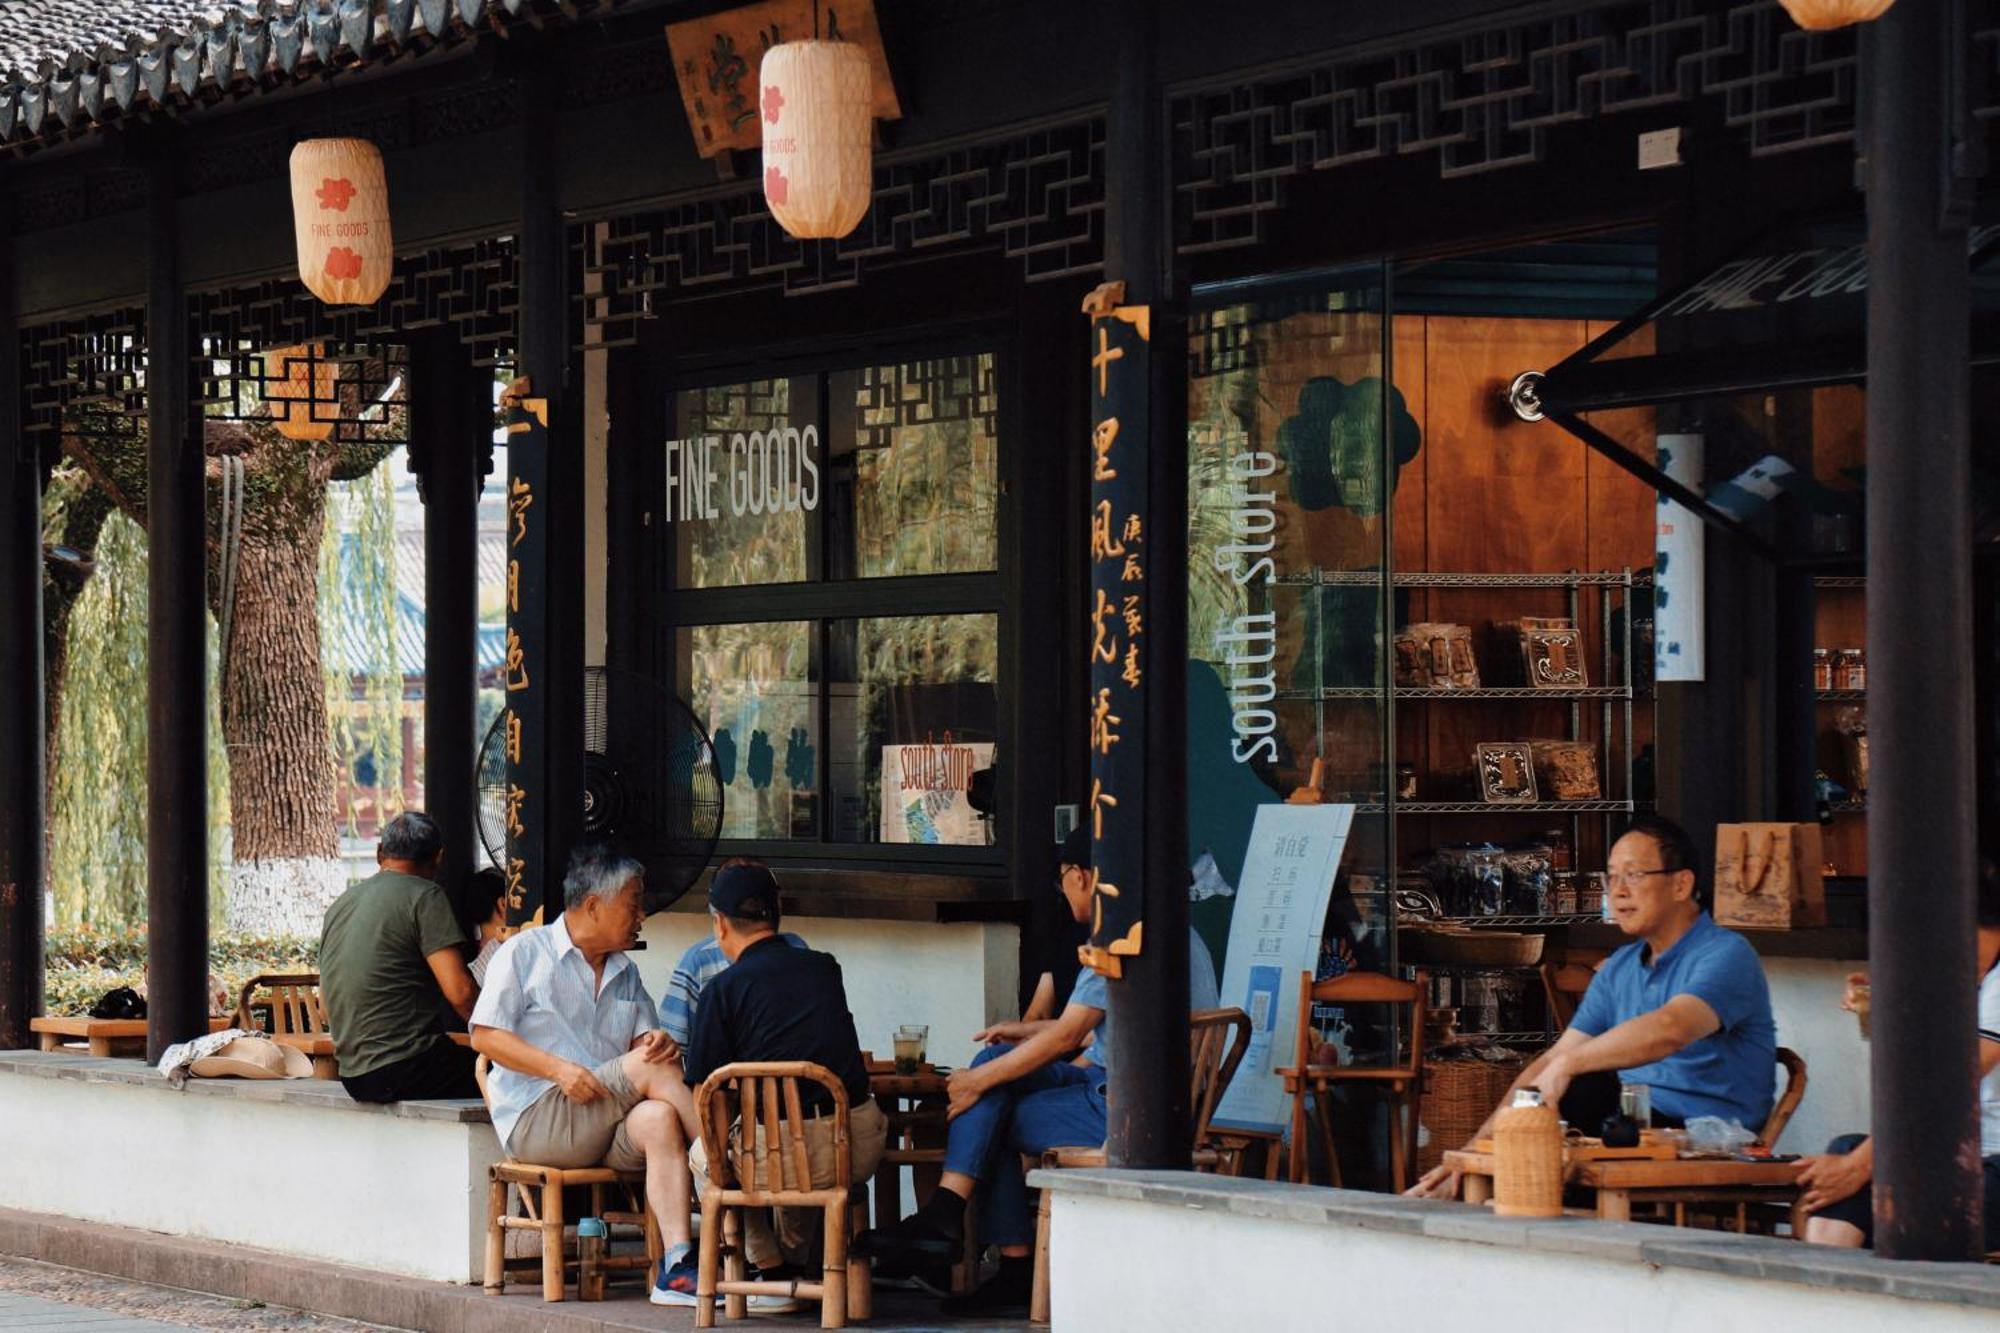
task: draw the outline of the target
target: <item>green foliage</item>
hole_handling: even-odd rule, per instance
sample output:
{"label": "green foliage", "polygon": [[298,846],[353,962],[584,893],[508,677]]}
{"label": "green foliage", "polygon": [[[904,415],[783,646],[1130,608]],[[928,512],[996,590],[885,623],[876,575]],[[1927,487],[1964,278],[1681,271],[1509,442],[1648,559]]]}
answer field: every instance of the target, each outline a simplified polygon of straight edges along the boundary
{"label": "green foliage", "polygon": [[[337,813],[345,834],[355,836],[366,810],[381,824],[402,811],[403,721],[403,679],[396,640],[397,613],[394,469],[378,466],[360,479],[331,483],[326,527],[321,546],[319,607],[330,742],[348,794],[347,808]],[[337,665],[350,657],[349,644],[363,645],[364,669],[356,680]],[[372,773],[372,784],[364,788],[356,776],[364,756]],[[344,560],[342,554],[343,530],[351,528],[354,537]]]}
{"label": "green foliage", "polygon": [[[46,1012],[56,1016],[82,1015],[107,991],[120,986],[144,987],[147,940],[143,927],[101,928],[89,926],[61,926],[50,931],[46,939]],[[316,970],[318,941],[306,938],[218,935],[210,940],[209,971],[224,983],[233,999],[243,983],[260,973]]]}
{"label": "green foliage", "polygon": [[[51,878],[57,923],[103,926],[143,922],[146,914],[146,825],[147,567],[144,531],[121,513],[107,519],[96,549],[96,570],[76,601],[69,627],[71,649],[65,682],[51,806]],[[228,769],[221,738],[214,630],[211,623],[208,677],[209,796],[211,913],[219,912],[227,881]]]}

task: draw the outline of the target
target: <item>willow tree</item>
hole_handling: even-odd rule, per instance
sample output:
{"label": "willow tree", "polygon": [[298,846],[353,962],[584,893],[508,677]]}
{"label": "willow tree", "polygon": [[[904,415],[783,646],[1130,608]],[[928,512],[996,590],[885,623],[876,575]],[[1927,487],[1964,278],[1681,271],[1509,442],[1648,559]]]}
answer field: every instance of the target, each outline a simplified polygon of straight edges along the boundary
{"label": "willow tree", "polygon": [[[366,477],[393,451],[398,440],[371,438],[303,442],[286,439],[265,419],[209,419],[205,424],[208,490],[208,603],[222,631],[219,664],[222,733],[228,756],[234,851],[225,914],[230,929],[263,934],[315,934],[324,908],[346,886],[336,840],[335,785],[321,663],[318,575],[328,482]],[[93,429],[82,419],[64,434],[64,454],[82,475],[74,504],[92,491],[141,525],[146,517],[146,461],[143,437],[115,429]]]}

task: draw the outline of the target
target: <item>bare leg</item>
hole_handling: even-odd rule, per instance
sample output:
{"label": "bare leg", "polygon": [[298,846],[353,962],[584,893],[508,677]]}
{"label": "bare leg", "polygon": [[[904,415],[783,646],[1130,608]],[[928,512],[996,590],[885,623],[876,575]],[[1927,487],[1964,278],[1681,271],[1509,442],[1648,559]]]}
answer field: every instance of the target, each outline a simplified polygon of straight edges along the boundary
{"label": "bare leg", "polygon": [[645,1161],[645,1187],[648,1204],[668,1248],[691,1241],[691,1181],[687,1165],[686,1144],[677,1115],[665,1102],[649,1100],[636,1104],[626,1118],[626,1132],[633,1144],[643,1153]]}
{"label": "bare leg", "polygon": [[1861,1230],[1849,1223],[1814,1215],[1807,1222],[1804,1238],[1807,1243],[1849,1248],[1861,1248],[1864,1236]]}
{"label": "bare leg", "polygon": [[629,1052],[623,1057],[622,1068],[631,1086],[648,1100],[666,1103],[675,1111],[679,1120],[684,1143],[692,1142],[699,1137],[699,1125],[695,1110],[693,1094],[686,1084],[682,1065],[678,1060],[655,1063],[647,1061],[637,1052]]}

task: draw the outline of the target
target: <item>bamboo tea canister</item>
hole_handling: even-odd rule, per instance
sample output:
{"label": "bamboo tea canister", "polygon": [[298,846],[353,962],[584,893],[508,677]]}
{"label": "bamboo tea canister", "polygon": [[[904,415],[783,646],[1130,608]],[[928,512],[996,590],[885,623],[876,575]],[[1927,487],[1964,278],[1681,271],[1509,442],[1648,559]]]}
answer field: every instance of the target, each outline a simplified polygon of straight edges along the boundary
{"label": "bamboo tea canister", "polygon": [[308,139],[296,145],[289,159],[298,267],[302,282],[321,300],[334,305],[372,304],[382,295],[392,277],[393,245],[383,160],[375,144],[359,138]]}
{"label": "bamboo tea canister", "polygon": [[1514,1103],[1497,1114],[1494,1127],[1494,1210],[1497,1215],[1521,1217],[1561,1217],[1564,1169],[1562,1129],[1556,1107],[1543,1103],[1539,1089],[1524,1088],[1516,1091]]}
{"label": "bamboo tea canister", "polygon": [[335,399],[336,363],[322,358],[322,349],[318,345],[286,347],[265,354],[266,381],[264,391],[277,431],[288,439],[311,442],[323,441],[333,433],[337,418],[337,403]]}
{"label": "bamboo tea canister", "polygon": [[872,73],[867,53],[851,42],[814,40],[780,43],[765,53],[760,70],[765,199],[774,217],[789,234],[802,239],[843,237],[853,230],[867,213],[872,197]]}

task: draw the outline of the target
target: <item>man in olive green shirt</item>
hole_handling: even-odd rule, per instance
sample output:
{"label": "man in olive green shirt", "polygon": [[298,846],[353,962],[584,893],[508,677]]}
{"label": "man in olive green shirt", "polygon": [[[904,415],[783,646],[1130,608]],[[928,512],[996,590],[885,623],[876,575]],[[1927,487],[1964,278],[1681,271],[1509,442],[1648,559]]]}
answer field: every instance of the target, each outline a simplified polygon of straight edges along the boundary
{"label": "man in olive green shirt", "polygon": [[465,933],[444,890],[436,882],[444,858],[443,836],[435,820],[411,810],[384,828],[377,850],[378,874],[349,886],[325,915],[319,959],[322,995],[344,1087],[359,1102],[477,1097],[473,1052],[450,1041],[446,1027],[462,1027],[479,995],[464,958]]}

